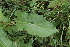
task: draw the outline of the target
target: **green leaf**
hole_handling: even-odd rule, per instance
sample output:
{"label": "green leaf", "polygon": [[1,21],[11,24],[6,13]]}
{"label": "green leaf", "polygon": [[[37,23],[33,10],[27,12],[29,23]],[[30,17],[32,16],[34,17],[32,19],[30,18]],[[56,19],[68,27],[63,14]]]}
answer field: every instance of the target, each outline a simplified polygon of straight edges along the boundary
{"label": "green leaf", "polygon": [[18,11],[15,11],[14,15],[17,16],[17,19],[15,18],[16,21],[27,21],[28,20],[27,17],[28,13],[24,12],[21,12],[17,10]]}
{"label": "green leaf", "polygon": [[[29,34],[34,35],[41,37],[47,37],[57,32],[58,32],[58,31],[53,24],[54,23],[52,23],[48,21],[41,15],[33,14],[34,13],[28,14],[24,12],[21,12],[20,14],[20,11],[18,16],[16,13],[18,12],[15,12],[15,15],[17,16],[16,21],[16,26],[18,30],[22,31],[23,29],[29,33]],[[21,17],[21,19],[18,18]],[[18,19],[19,19],[19,20],[18,21]],[[26,19],[26,20],[25,21],[25,19]]]}
{"label": "green leaf", "polygon": [[69,25],[68,30],[66,34],[67,35],[67,39],[70,39],[70,22],[69,20]]}
{"label": "green leaf", "polygon": [[16,41],[18,47],[27,47],[27,45],[25,44],[23,39],[18,40],[20,41]]}
{"label": "green leaf", "polygon": [[54,0],[53,2],[52,0],[48,6],[48,8],[59,6],[66,4],[67,0]]}
{"label": "green leaf", "polygon": [[0,40],[0,47],[5,47],[2,43]]}
{"label": "green leaf", "polygon": [[0,7],[0,21],[6,22],[10,21],[7,17],[3,16],[2,9]]}
{"label": "green leaf", "polygon": [[[37,25],[29,23],[24,23],[26,22],[22,23],[23,27],[27,32],[28,30],[28,33],[32,35],[36,35],[40,37],[47,37],[57,32],[58,30],[53,27],[54,28],[47,28]],[[17,24],[18,24],[18,23],[17,22]]]}
{"label": "green leaf", "polygon": [[16,31],[17,33],[17,28],[14,26],[10,26],[12,27],[6,27],[5,30],[7,30],[9,34],[14,35],[15,33]]}
{"label": "green leaf", "polygon": [[11,47],[12,46],[12,42],[7,36],[5,33],[5,31],[4,33],[2,29],[0,29],[0,46],[5,47]]}

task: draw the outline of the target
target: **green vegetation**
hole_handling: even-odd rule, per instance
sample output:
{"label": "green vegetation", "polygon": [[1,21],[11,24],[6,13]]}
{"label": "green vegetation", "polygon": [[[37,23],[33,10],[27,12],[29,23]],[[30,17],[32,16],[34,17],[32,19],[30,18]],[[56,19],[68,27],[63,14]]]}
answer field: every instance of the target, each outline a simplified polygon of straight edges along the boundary
{"label": "green vegetation", "polygon": [[0,47],[70,47],[70,1],[68,0],[0,0]]}

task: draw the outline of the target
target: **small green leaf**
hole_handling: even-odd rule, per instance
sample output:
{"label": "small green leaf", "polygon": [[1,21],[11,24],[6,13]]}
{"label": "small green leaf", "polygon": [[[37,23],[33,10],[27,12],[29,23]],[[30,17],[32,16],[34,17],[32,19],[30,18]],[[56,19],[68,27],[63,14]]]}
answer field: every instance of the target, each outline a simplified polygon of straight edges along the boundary
{"label": "small green leaf", "polygon": [[3,16],[2,9],[0,7],[0,21],[6,22],[10,21],[7,17]]}
{"label": "small green leaf", "polygon": [[62,4],[66,4],[67,0],[54,0],[53,2],[52,0],[48,6],[48,8],[59,6],[64,5]]}

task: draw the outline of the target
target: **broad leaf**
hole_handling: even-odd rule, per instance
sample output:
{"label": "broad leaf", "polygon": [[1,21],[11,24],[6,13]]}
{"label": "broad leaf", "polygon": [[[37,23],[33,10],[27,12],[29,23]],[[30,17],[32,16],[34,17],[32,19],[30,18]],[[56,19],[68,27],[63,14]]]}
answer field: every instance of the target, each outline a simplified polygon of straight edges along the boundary
{"label": "broad leaf", "polygon": [[[50,22],[45,19],[42,15],[32,14],[33,13],[30,14],[23,12],[20,13],[21,12],[15,12],[15,15],[18,17],[14,20],[16,20],[16,26],[18,30],[23,30],[23,29],[27,31],[28,33],[32,35],[36,35],[42,37],[47,37],[57,32],[58,32],[58,31],[53,24],[53,23]],[[19,14],[18,16],[17,13],[19,13]],[[17,19],[22,18],[19,20]]]}

